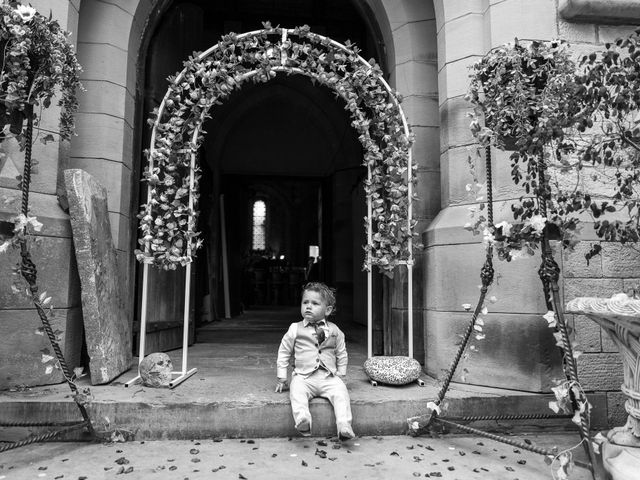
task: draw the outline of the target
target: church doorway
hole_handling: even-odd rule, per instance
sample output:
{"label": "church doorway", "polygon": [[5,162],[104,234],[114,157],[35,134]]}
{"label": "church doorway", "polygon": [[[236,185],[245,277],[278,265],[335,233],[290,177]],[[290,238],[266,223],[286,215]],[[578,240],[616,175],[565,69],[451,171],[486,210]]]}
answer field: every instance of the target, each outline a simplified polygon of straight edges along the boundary
{"label": "church doorway", "polygon": [[[362,269],[366,239],[362,220],[366,213],[363,185],[367,170],[362,166],[362,149],[343,104],[331,91],[300,75],[280,75],[264,84],[246,84],[210,112],[211,118],[204,124],[205,140],[199,152],[202,172],[199,225],[204,246],[195,260],[192,279],[193,339],[199,341],[197,331],[214,322],[241,322],[261,310],[291,312],[299,302],[300,288],[306,280],[320,280],[338,289],[338,322],[366,325],[366,277]],[[145,112],[150,112],[161,100],[166,88],[166,77],[181,69],[181,61],[194,51],[205,50],[225,33],[258,30],[266,17],[274,24],[291,26],[309,24],[313,30],[341,42],[350,40],[361,47],[363,57],[382,60],[380,43],[358,2],[330,1],[270,2],[269,13],[260,10],[265,2],[245,1],[233,2],[174,2],[165,14],[149,46],[145,92]],[[181,347],[184,273],[152,270],[149,307],[148,352]],[[243,336],[241,327],[236,336]]]}

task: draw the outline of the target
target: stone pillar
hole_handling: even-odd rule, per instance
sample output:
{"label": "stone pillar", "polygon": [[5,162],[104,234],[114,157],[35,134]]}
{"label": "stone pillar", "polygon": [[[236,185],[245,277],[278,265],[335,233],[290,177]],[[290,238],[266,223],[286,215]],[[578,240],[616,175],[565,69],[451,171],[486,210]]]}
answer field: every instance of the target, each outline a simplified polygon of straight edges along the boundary
{"label": "stone pillar", "polygon": [[[439,377],[444,369],[448,369],[457,349],[460,338],[471,318],[461,305],[470,304],[474,309],[479,296],[480,272],[485,257],[483,241],[462,228],[470,221],[470,208],[477,208],[477,199],[469,198],[465,186],[473,181],[468,169],[468,158],[475,143],[468,128],[471,105],[464,98],[469,86],[468,68],[491,48],[519,37],[524,38],[551,39],[556,37],[556,9],[554,0],[535,2],[507,0],[499,3],[474,2],[437,2],[440,123],[441,211],[423,235],[427,250],[424,265],[428,278],[422,293],[426,299],[425,329],[426,347],[425,367],[428,373]],[[496,277],[489,295],[497,298],[495,304],[486,303],[490,313],[485,317],[484,340],[471,340],[475,350],[469,349],[459,366],[454,381],[535,392],[548,390],[554,378],[562,378],[559,353],[547,323],[541,316],[546,312],[541,285],[537,273],[541,258],[537,256],[508,263],[495,260]],[[521,193],[511,187],[508,153],[494,152],[492,166],[494,176],[495,220],[511,219],[510,200],[519,197]],[[484,165],[479,164],[476,169],[484,182]]]}
{"label": "stone pillar", "polygon": [[[41,292],[46,291],[52,298],[51,304],[55,306],[55,315],[51,320],[53,330],[62,331],[61,347],[70,370],[79,365],[82,342],[82,315],[80,305],[79,285],[68,216],[60,206],[57,198],[60,166],[64,164],[68,156],[69,142],[55,142],[44,144],[38,140],[36,130],[32,158],[38,162],[33,171],[30,189],[30,215],[36,216],[43,225],[31,244],[32,258],[38,270],[38,285]],[[59,370],[47,373],[47,364],[42,362],[44,348],[50,350],[48,339],[34,332],[42,323],[30,300],[24,293],[13,293],[11,285],[16,276],[11,274],[11,270],[20,260],[17,250],[10,250],[0,255],[0,323],[3,333],[0,343],[0,390],[22,385],[31,386],[62,382],[63,378]],[[9,140],[0,144],[0,150],[5,156],[0,162],[0,228],[11,231],[13,227],[12,219],[21,211],[21,193],[18,189],[16,176],[22,174],[24,158],[15,141]],[[51,11],[53,18],[57,19],[62,29],[77,33],[78,15],[77,3],[64,0],[36,0],[31,3],[37,11],[47,17]],[[42,112],[41,124],[44,129],[58,131],[60,110],[54,99],[51,107]],[[76,41],[73,34],[70,41]]]}

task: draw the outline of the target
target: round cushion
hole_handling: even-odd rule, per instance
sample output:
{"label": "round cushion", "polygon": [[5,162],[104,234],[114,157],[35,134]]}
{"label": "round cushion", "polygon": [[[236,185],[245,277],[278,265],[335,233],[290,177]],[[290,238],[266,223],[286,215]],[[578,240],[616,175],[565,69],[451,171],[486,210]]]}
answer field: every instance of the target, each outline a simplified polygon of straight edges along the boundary
{"label": "round cushion", "polygon": [[139,368],[139,373],[144,385],[151,387],[161,387],[168,386],[172,379],[172,374],[173,368],[171,358],[165,353],[151,353],[144,358],[140,363]]}
{"label": "round cushion", "polygon": [[406,356],[376,356],[367,359],[364,363],[363,367],[365,372],[371,380],[391,385],[404,385],[412,382],[418,379],[421,373],[421,364],[416,360]]}

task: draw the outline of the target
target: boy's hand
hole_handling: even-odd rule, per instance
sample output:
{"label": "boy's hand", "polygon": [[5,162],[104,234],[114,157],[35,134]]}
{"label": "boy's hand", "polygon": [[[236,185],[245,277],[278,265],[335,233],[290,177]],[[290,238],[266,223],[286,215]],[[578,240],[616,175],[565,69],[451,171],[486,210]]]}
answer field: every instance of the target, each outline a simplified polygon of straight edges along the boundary
{"label": "boy's hand", "polygon": [[275,391],[276,393],[280,393],[284,391],[288,390],[288,384],[286,379],[284,379],[278,378],[278,382],[276,386]]}

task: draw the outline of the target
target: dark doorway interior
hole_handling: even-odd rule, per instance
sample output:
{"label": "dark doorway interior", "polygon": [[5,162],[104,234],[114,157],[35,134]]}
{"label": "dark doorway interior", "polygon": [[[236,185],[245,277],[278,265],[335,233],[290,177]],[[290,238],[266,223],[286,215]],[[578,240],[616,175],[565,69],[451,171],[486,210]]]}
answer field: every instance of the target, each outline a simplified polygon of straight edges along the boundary
{"label": "dark doorway interior", "polygon": [[[299,302],[300,287],[306,279],[324,281],[338,289],[338,322],[366,323],[366,277],[361,268],[363,259],[365,200],[362,183],[366,175],[362,162],[362,150],[343,103],[330,90],[313,83],[308,77],[279,75],[267,84],[246,84],[210,112],[212,117],[205,125],[206,136],[200,154],[202,172],[199,227],[205,244],[196,260],[193,277],[193,314],[195,327],[227,318],[241,319],[244,311],[263,308],[290,308]],[[166,90],[166,77],[181,69],[181,62],[194,51],[207,49],[225,33],[257,30],[265,19],[282,26],[310,25],[312,30],[341,42],[351,40],[361,48],[363,57],[380,59],[381,47],[358,1],[330,0],[265,1],[239,0],[234,2],[176,1],[168,8],[149,46],[145,93],[145,113],[159,104]],[[179,347],[163,340],[181,338],[168,332],[178,329],[181,317],[184,275],[157,272],[150,288],[150,295],[154,300],[150,329],[158,339],[157,350]],[[318,246],[321,258],[309,268],[309,246]],[[261,226],[256,210],[265,214]],[[253,237],[264,236],[261,243]]]}

